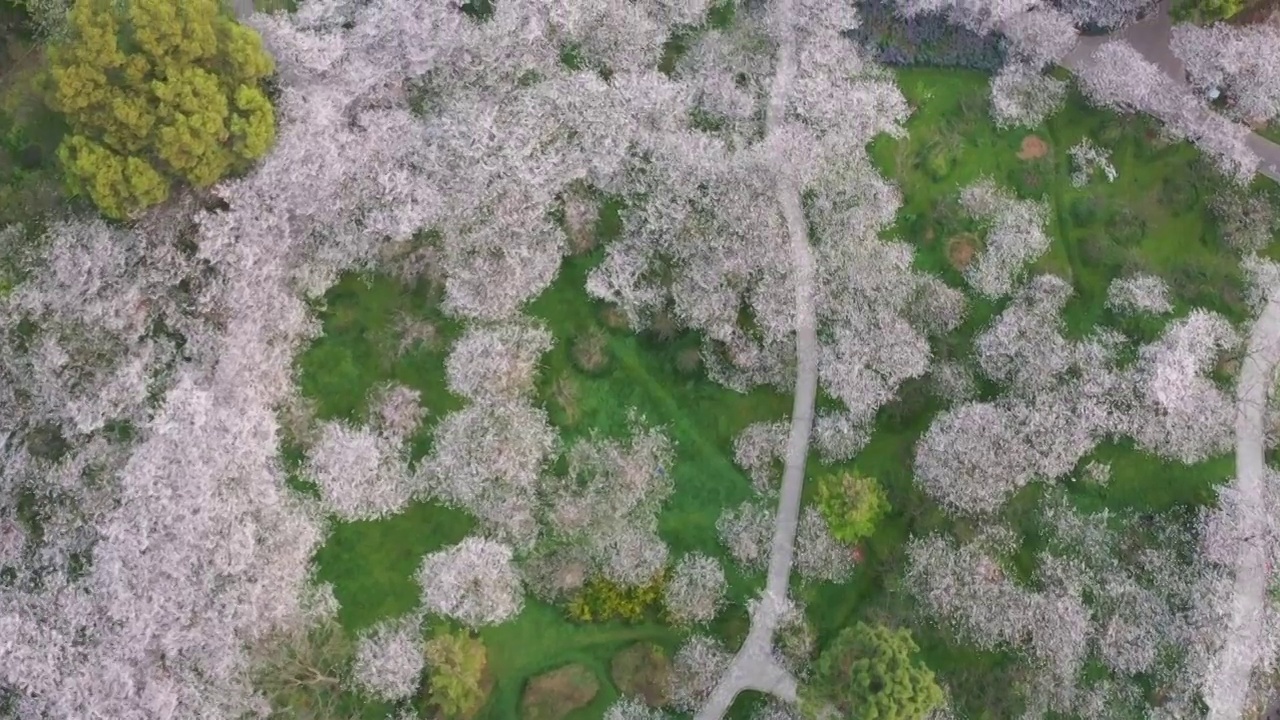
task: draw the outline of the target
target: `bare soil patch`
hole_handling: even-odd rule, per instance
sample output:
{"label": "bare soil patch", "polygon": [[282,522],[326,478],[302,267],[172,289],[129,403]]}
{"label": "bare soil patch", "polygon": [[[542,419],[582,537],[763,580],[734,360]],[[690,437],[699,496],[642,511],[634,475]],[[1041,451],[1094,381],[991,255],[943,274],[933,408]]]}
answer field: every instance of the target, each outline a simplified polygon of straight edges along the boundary
{"label": "bare soil patch", "polygon": [[1027,135],[1022,141],[1017,157],[1022,160],[1032,160],[1044,157],[1048,152],[1048,144],[1042,139],[1035,135]]}
{"label": "bare soil patch", "polygon": [[667,700],[666,694],[671,672],[671,663],[663,649],[654,643],[642,642],[631,646],[615,655],[611,663],[611,674],[615,685],[622,694],[639,698],[652,707],[659,707],[666,704]]}
{"label": "bare soil patch", "polygon": [[521,718],[525,720],[561,720],[574,711],[587,705],[594,699],[599,689],[599,682],[589,668],[580,664],[571,664],[533,678],[527,683],[522,700]]}
{"label": "bare soil patch", "polygon": [[964,271],[972,262],[978,250],[978,238],[968,233],[954,236],[947,241],[947,254],[950,264],[959,271]]}

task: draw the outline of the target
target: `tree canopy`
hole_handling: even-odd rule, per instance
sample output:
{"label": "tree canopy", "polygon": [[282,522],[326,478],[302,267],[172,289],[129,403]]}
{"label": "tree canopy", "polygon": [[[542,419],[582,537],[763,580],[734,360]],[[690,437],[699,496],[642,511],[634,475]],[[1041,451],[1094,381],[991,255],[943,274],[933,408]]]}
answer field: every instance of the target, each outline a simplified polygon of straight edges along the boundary
{"label": "tree canopy", "polygon": [[482,642],[463,631],[443,631],[427,642],[428,679],[427,686],[429,701],[445,718],[465,717],[471,714],[485,702],[487,692],[484,681],[484,674],[487,661],[486,649]]}
{"label": "tree canopy", "polygon": [[258,34],[226,14],[217,0],[129,0],[121,6],[111,0],[77,0],[70,11],[68,35],[50,48],[49,105],[64,115],[71,131],[58,151],[70,190],[89,197],[108,217],[123,218],[166,199],[175,180],[205,188],[265,154],[275,139],[274,109],[261,84],[275,70]]}
{"label": "tree canopy", "polygon": [[859,623],[842,631],[818,658],[812,681],[802,701],[806,716],[816,718],[832,716],[853,720],[919,720],[944,701],[942,692],[929,669],[913,658],[918,649],[907,630]]}

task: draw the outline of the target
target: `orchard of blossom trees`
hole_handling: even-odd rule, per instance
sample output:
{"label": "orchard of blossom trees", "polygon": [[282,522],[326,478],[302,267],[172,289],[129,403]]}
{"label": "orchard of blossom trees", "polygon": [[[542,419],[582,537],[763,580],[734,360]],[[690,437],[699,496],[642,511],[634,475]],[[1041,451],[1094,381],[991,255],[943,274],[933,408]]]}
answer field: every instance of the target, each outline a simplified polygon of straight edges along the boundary
{"label": "orchard of blossom trees", "polygon": [[[1236,405],[1212,375],[1220,358],[1241,348],[1241,332],[1223,316],[1201,308],[1179,313],[1144,344],[1107,328],[1069,334],[1062,316],[1074,293],[1066,280],[1026,270],[1049,249],[1049,208],[983,179],[954,191],[984,239],[962,289],[920,268],[912,243],[887,236],[903,197],[874,167],[866,147],[878,135],[901,136],[910,110],[893,77],[843,36],[860,21],[848,2],[738,3],[731,25],[707,25],[711,0],[496,0],[486,11],[439,0],[301,0],[296,12],[249,17],[277,61],[277,146],[257,167],[198,196],[177,198],[127,226],[71,215],[0,231],[21,273],[0,296],[0,703],[20,718],[232,718],[272,714],[253,679],[262,646],[333,619],[337,602],[313,564],[332,523],[386,519],[423,500],[467,512],[474,533],[421,556],[412,575],[419,607],[358,632],[348,681],[363,697],[395,703],[416,694],[424,668],[420,628],[426,617],[474,630],[514,620],[529,603],[563,601],[597,579],[631,590],[663,578],[661,605],[674,624],[696,630],[719,618],[737,571],[764,572],[776,550],[775,498],[794,427],[785,419],[745,426],[730,448],[757,495],[717,510],[716,533],[727,558],[667,547],[658,519],[676,491],[672,431],[632,411],[625,429],[562,437],[537,397],[543,359],[558,339],[525,308],[557,279],[562,261],[597,211],[586,198],[622,197],[619,232],[586,275],[585,291],[643,330],[665,317],[698,334],[709,379],[740,393],[765,385],[790,392],[798,376],[797,331],[812,324],[819,404],[811,448],[828,464],[852,460],[869,441],[879,412],[924,377],[946,402],[915,443],[911,472],[925,499],[986,529],[961,543],[938,533],[910,540],[905,586],[928,616],[978,648],[1010,650],[1028,659],[1036,709],[1104,718],[1145,703],[1131,679],[1151,676],[1176,689],[1151,717],[1186,717],[1214,664],[1231,595],[1230,562],[1250,542],[1276,557],[1275,507],[1254,508],[1233,483],[1188,529],[1169,515],[1150,520],[1156,542],[1133,550],[1119,517],[1081,512],[1055,494],[1101,444],[1126,443],[1169,462],[1200,463],[1230,448]],[[360,417],[285,417],[303,406],[295,358],[322,330],[313,313],[341,274],[369,270],[440,281],[445,315],[460,329],[444,360],[444,391],[459,402],[435,417],[418,390],[394,383],[373,387]],[[999,125],[1036,125],[1062,104],[1067,86],[1043,72],[1072,51],[1078,25],[1121,26],[1141,10],[1139,1],[1067,0],[1051,5],[903,0],[903,15],[944,12],[974,31],[1004,33],[1011,61],[992,81],[992,112]],[[1086,95],[1108,108],[1151,111],[1242,180],[1256,167],[1240,125],[1208,110],[1126,44],[1104,43],[1079,81]],[[1174,41],[1196,88],[1223,88],[1238,120],[1277,116],[1276,36],[1217,27],[1179,30]],[[684,631],[669,696],[675,710],[698,712],[734,659],[717,639]],[[805,582],[845,582],[856,559],[811,505],[795,513],[794,569]],[[995,516],[1030,483],[1046,485],[1034,589],[1003,564],[1017,543]],[[749,605],[781,628],[766,651],[800,677],[817,641],[799,603],[784,596]],[[1113,279],[1105,301],[1114,314],[1172,315],[1171,291],[1153,274]],[[967,321],[971,295],[997,309],[972,340],[972,357],[934,364],[936,348]],[[1071,151],[1081,182],[1116,176],[1104,150],[1083,143]],[[1253,651],[1270,658],[1280,647],[1280,615],[1268,605]],[[664,716],[625,697],[606,712],[616,720]],[[1265,245],[1265,228],[1231,228],[1242,251]],[[1251,511],[1264,533],[1241,538],[1234,520]],[[658,70],[677,36],[688,43],[669,73]],[[802,217],[778,201],[780,184],[795,189]],[[391,266],[387,251],[409,246],[415,259]],[[1276,267],[1251,258],[1256,276],[1278,280]],[[296,468],[283,461],[286,439],[304,454]],[[760,717],[792,717],[793,709],[772,703]],[[812,297],[812,319],[797,312],[797,297]],[[808,231],[798,254],[796,223]]]}

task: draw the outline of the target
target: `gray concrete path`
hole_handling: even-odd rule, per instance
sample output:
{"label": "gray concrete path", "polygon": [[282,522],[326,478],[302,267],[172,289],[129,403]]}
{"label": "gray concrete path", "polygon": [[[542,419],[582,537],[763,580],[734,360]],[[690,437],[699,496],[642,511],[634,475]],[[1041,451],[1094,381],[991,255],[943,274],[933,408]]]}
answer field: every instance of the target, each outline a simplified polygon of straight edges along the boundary
{"label": "gray concrete path", "polygon": [[[779,173],[776,192],[788,228],[792,257],[792,279],[794,284],[797,373],[789,435],[766,584],[761,601],[754,606],[749,634],[704,707],[696,715],[697,720],[719,720],[727,713],[735,697],[744,690],[755,690],[775,695],[786,701],[796,700],[797,684],[794,678],[776,662],[772,654],[773,638],[781,614],[785,610],[794,551],[818,379],[817,368],[818,351],[814,291],[815,266],[798,190],[784,173]],[[796,44],[791,23],[791,0],[778,0],[775,11],[786,34],[779,38],[779,47],[766,115],[766,135],[776,131],[784,116],[788,89],[796,69]]]}
{"label": "gray concrete path", "polygon": [[[1280,359],[1280,292],[1273,291],[1273,295],[1253,325],[1237,385],[1236,452],[1236,487],[1241,496],[1235,521],[1241,537],[1269,537],[1268,494],[1274,490],[1268,486],[1264,455],[1267,409]],[[1263,644],[1259,635],[1267,600],[1269,542],[1245,542],[1235,562],[1233,598],[1223,643],[1210,667],[1210,676],[1205,679],[1205,700],[1209,710],[1207,720],[1237,720],[1244,716],[1253,668],[1262,660]]]}

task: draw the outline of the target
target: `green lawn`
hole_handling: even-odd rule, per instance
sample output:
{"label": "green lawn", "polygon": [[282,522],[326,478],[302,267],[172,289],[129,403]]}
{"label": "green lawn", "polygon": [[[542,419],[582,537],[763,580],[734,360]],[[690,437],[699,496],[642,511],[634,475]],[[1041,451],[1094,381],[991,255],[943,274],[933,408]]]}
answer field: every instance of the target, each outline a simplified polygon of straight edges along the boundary
{"label": "green lawn", "polygon": [[[986,77],[955,70],[910,70],[899,73],[903,91],[916,108],[906,140],[881,139],[871,150],[882,171],[899,182],[906,198],[894,233],[918,246],[918,264],[961,286],[961,276],[948,262],[947,239],[968,229],[953,203],[959,188],[987,174],[1025,197],[1045,197],[1051,204],[1052,248],[1035,269],[1068,278],[1079,292],[1066,311],[1070,331],[1082,334],[1098,323],[1117,322],[1102,306],[1108,281],[1120,272],[1148,271],[1168,279],[1181,311],[1196,304],[1243,319],[1237,259],[1221,243],[1204,207],[1214,185],[1189,146],[1155,147],[1152,124],[1141,118],[1121,118],[1086,108],[1076,98],[1043,129],[1000,132],[987,120]],[[568,260],[555,284],[529,308],[551,328],[558,344],[543,359],[538,396],[566,443],[594,431],[613,436],[625,430],[628,409],[637,408],[652,423],[663,425],[677,446],[676,491],[661,517],[661,531],[675,554],[697,549],[723,557],[713,527],[721,509],[751,496],[748,480],[732,463],[731,440],[748,422],[786,417],[791,398],[764,390],[741,396],[680,367],[680,355],[698,344],[689,334],[664,340],[618,327],[607,308],[585,296],[583,280],[600,252]],[[971,718],[1015,717],[1020,705],[1011,689],[1024,671],[1016,657],[967,649],[914,615],[911,602],[899,589],[906,538],[940,529],[963,537],[974,529],[949,519],[915,488],[910,469],[916,440],[940,407],[920,381],[905,386],[898,402],[882,411],[872,443],[849,465],[883,481],[895,511],[865,547],[866,560],[847,584],[800,587],[822,639],[859,619],[911,625],[927,659]],[[323,313],[325,333],[299,360],[301,385],[326,417],[362,417],[369,388],[392,378],[420,390],[431,415],[414,445],[415,458],[429,452],[432,423],[462,404],[444,388],[443,357],[459,326],[439,314],[439,293],[425,285],[408,288],[387,277],[347,277],[329,293]],[[400,516],[383,521],[339,524],[318,557],[322,577],[333,582],[342,605],[341,622],[350,632],[410,610],[418,603],[412,574],[423,554],[463,538],[472,524],[462,512],[419,503]],[[674,649],[682,633],[656,624],[574,625],[557,609],[533,601],[516,621],[484,631],[496,687],[483,718],[516,719],[520,694],[527,678],[569,662],[582,662],[598,674],[604,688],[594,703],[571,717],[596,719],[616,695],[608,680],[608,658],[632,641],[645,638]],[[1192,467],[1165,464],[1122,446],[1104,446],[1094,454],[1114,467],[1110,486],[1073,488],[1072,497],[1082,509],[1160,511],[1204,503],[1233,467],[1227,456]],[[1067,150],[1085,135],[1113,151],[1119,180],[1072,188]],[[742,604],[762,579],[730,571],[734,605],[716,629],[730,644],[746,629]],[[598,374],[583,373],[573,363],[573,341],[588,331],[607,334],[608,365]],[[396,357],[397,323],[407,316],[435,324],[439,343]],[[966,354],[971,338],[1001,306],[981,300],[964,327],[936,349],[940,355]],[[1016,496],[1007,513],[1014,527],[1034,528],[1038,487]],[[1028,133],[1047,141],[1049,152],[1039,160],[1020,160],[1016,154]],[[605,240],[618,228],[613,206],[606,205],[601,234]],[[823,467],[814,458],[809,476],[842,468]],[[1159,327],[1134,328],[1148,335]]]}

